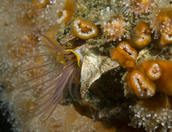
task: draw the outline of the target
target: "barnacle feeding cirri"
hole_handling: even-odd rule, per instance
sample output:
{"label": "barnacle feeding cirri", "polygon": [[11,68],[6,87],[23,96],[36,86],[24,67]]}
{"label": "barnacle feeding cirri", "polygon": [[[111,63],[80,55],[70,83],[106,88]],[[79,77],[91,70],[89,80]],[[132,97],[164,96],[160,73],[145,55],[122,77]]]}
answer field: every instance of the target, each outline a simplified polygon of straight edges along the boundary
{"label": "barnacle feeding cirri", "polygon": [[71,0],[0,0],[0,11],[0,94],[1,110],[2,116],[11,127],[2,126],[0,120],[0,127],[5,131],[10,128],[12,131],[60,132],[119,132],[117,131],[134,132],[140,131],[147,132],[165,132],[172,131],[172,56],[172,2],[169,0]]}

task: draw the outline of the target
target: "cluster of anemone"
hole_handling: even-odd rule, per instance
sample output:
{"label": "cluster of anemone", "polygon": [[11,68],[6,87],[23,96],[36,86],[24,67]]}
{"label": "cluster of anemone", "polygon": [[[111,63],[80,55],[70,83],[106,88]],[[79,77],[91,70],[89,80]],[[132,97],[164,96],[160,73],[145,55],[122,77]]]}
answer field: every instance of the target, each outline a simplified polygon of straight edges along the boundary
{"label": "cluster of anemone", "polygon": [[[154,91],[162,91],[162,86],[165,86],[163,90],[168,95],[170,95],[170,90],[169,90],[171,86],[168,81],[168,78],[165,82],[164,78],[168,77],[170,81],[171,79],[170,75],[171,73],[170,66],[171,68],[171,63],[170,61],[160,60],[150,60],[146,61],[139,65],[136,65],[137,54],[137,50],[138,51],[144,48],[150,44],[152,40],[151,29],[148,23],[144,22],[145,21],[141,21],[136,25],[131,33],[131,39],[127,42],[123,42],[119,43],[117,47],[111,50],[110,54],[112,59],[118,61],[123,67],[128,69],[128,73],[126,77],[126,81],[128,86],[132,93],[136,94],[137,96],[141,98],[145,98],[154,96],[156,92]],[[159,42],[157,42],[157,48],[158,46],[162,48],[166,46],[171,44],[171,39],[170,35],[171,31],[171,19],[170,14],[171,16],[170,10],[172,10],[168,8],[164,10],[160,9],[155,17],[152,21],[153,21],[155,26],[157,26],[157,31],[160,35],[159,36]],[[167,68],[169,73],[167,76]]]}
{"label": "cluster of anemone", "polygon": [[[100,11],[100,28],[90,20],[82,17],[78,17],[72,18],[76,6],[74,0],[61,1],[46,0],[42,1],[38,0],[33,0],[31,6],[36,9],[23,15],[23,19],[18,21],[24,23],[28,20],[36,20],[37,16],[44,18],[46,22],[37,22],[43,25],[47,23],[47,21],[52,25],[67,24],[71,18],[72,19],[71,26],[73,37],[79,40],[84,40],[84,42],[91,38],[95,38],[101,33],[105,34],[110,38],[110,42],[116,41],[115,46],[110,52],[111,59],[116,61],[124,68],[128,71],[125,77],[126,87],[129,93],[141,99],[149,99],[156,97],[157,93],[164,94],[168,96],[172,96],[172,86],[171,82],[172,78],[172,62],[160,59],[152,59],[146,60],[137,65],[138,52],[148,46],[150,46],[150,43],[156,40],[152,39],[153,33],[159,37],[156,43],[160,48],[171,45],[172,41],[171,35],[172,35],[172,18],[171,8],[161,8],[155,12],[154,16],[151,21],[152,28],[147,21],[142,20],[137,22],[130,34],[130,39],[126,38],[126,34],[129,26],[131,26],[126,18],[123,14],[115,14],[113,10],[109,7]],[[80,84],[80,69],[82,66],[82,58],[81,53],[82,47],[70,49],[62,46],[54,40],[41,33],[38,37],[42,37],[42,40],[38,42],[25,35],[24,36],[28,43],[27,44],[31,43],[33,47],[43,47],[47,48],[49,54],[43,53],[45,54],[39,53],[30,57],[26,52],[31,53],[28,46],[19,47],[20,56],[24,56],[24,59],[32,59],[38,62],[37,65],[33,66],[29,64],[26,69],[19,69],[19,72],[24,73],[30,78],[21,82],[22,85],[29,84],[34,84],[31,86],[26,88],[26,90],[30,90],[37,91],[41,93],[37,100],[38,104],[34,109],[37,115],[49,113],[48,117],[50,116],[62,99],[66,89],[72,98],[80,99],[79,89],[78,88]],[[164,122],[167,123],[167,127],[171,126],[170,117],[166,116],[172,112],[167,109],[160,109],[160,111],[151,111],[143,108],[143,104],[139,105],[129,107],[134,114],[132,122],[133,122],[140,127],[148,128],[152,130],[156,129],[156,126],[163,125]],[[154,8],[156,4],[155,0],[129,0],[130,8],[129,10],[137,16],[140,16],[144,14],[149,14]],[[50,56],[56,61],[50,62],[41,58],[45,56]],[[161,121],[161,117],[168,119]],[[146,123],[148,122],[155,123],[152,125]],[[50,66],[55,63],[55,68]],[[150,115],[144,114],[150,111]],[[155,117],[156,113],[160,117]],[[102,33],[98,31],[102,29]],[[119,40],[121,42],[116,45]],[[46,68],[45,72],[42,68]],[[139,123],[135,122],[139,119]],[[41,16],[38,15],[41,11]],[[31,26],[36,24],[31,23]],[[153,118],[156,119],[151,122]],[[49,42],[47,43],[41,43],[43,42]],[[144,119],[147,118],[144,123]],[[157,121],[160,120],[160,123]],[[154,126],[154,128],[150,127]]]}
{"label": "cluster of anemone", "polygon": [[[147,60],[149,61],[145,61],[140,65],[139,65],[134,69],[128,73],[127,78],[127,83],[129,87],[138,97],[143,98],[153,97],[155,95],[156,91],[164,93],[167,95],[171,95],[171,85],[169,82],[170,79],[171,81],[171,76],[172,72],[171,72],[170,68],[172,65],[172,63],[168,61],[162,60]],[[168,68],[168,73],[167,71]]]}
{"label": "cluster of anemone", "polygon": [[118,46],[110,51],[111,58],[114,60],[118,61],[120,65],[129,70],[128,71],[126,78],[127,85],[129,88],[130,92],[135,94],[136,95],[140,98],[147,98],[155,96],[156,90],[164,93],[168,95],[171,95],[171,87],[172,87],[169,81],[172,79],[171,77],[172,71],[171,72],[172,62],[164,60],[148,60],[138,65],[136,65],[137,53],[137,51],[133,48],[131,46],[128,42],[122,41],[124,42],[120,42]]}
{"label": "cluster of anemone", "polygon": [[[156,91],[171,95],[171,85],[169,81],[171,78],[170,74],[172,73],[171,71],[167,73],[166,72],[171,66],[171,62],[162,60],[150,60],[146,61],[139,65],[136,64],[138,54],[138,50],[140,50],[144,48],[150,44],[152,40],[151,34],[151,30],[148,23],[144,21],[139,21],[136,25],[131,33],[131,37],[129,40],[120,42],[117,46],[117,47],[111,50],[110,53],[112,59],[118,61],[120,65],[128,70],[126,77],[127,86],[130,92],[140,98],[148,98],[153,97],[156,93]],[[73,80],[76,79],[74,75],[79,74],[78,66],[81,66],[80,61],[80,57],[77,51],[72,49],[67,50],[51,41],[48,37],[44,36],[48,40],[51,45],[46,45],[47,49],[48,48],[54,49],[56,55],[56,59],[60,64],[57,69],[51,71],[40,75],[26,81],[25,82],[33,81],[33,80],[41,78],[46,75],[57,70],[57,74],[52,78],[45,81],[30,88],[37,87],[51,81],[55,79],[56,80],[45,89],[53,88],[41,96],[42,97],[54,93],[51,97],[44,101],[45,102],[37,106],[42,108],[39,113],[41,113],[55,105],[54,109],[58,103],[61,96],[64,91],[65,87],[69,86],[69,91],[72,97],[72,91],[71,89]],[[101,10],[100,14],[101,26],[103,33],[110,37],[110,40],[114,41],[118,40],[121,41],[125,36],[127,29],[129,25],[124,16],[121,14],[116,15],[108,6],[105,11]],[[32,4],[38,8],[43,8],[47,7],[44,12],[47,19],[52,19],[54,23],[61,24],[62,22],[67,23],[71,17],[74,11],[69,8],[70,4],[74,9],[75,5],[71,2],[65,3],[61,1],[59,5],[56,3],[52,5],[53,1],[46,1],[42,2],[35,0]],[[166,45],[171,44],[171,22],[172,24],[170,9],[166,9],[164,10],[160,9],[155,17],[152,21],[155,26],[157,31],[160,35],[160,39],[159,44],[162,47]],[[73,19],[72,24],[72,32],[75,37],[85,40],[98,36],[98,29],[96,25],[90,21],[84,18],[78,17]],[[130,0],[131,7],[135,7],[134,11],[135,15],[145,14],[153,10],[154,0],[140,1],[131,1]],[[35,67],[24,70],[24,71],[33,70],[38,67]],[[47,15],[53,12],[53,14],[57,14],[56,17],[49,15]],[[43,67],[48,64],[39,65],[38,68]],[[164,80],[164,78],[169,78],[168,80]],[[162,89],[162,85],[166,88]],[[78,58],[78,62],[76,61]]]}
{"label": "cluster of anemone", "polygon": [[172,86],[170,82],[172,79],[172,72],[171,70],[172,66],[172,62],[169,60],[164,60],[164,58],[159,57],[158,59],[150,56],[141,62],[137,62],[137,54],[142,50],[147,47],[153,46],[155,48],[161,50],[165,47],[171,47],[171,28],[172,24],[171,13],[171,7],[161,7],[156,9],[158,1],[147,0],[143,1],[131,1],[132,6],[134,15],[141,16],[145,13],[148,17],[151,11],[155,12],[152,13],[148,20],[143,21],[143,19],[139,20],[136,24],[131,32],[131,38],[127,40],[121,42],[114,48],[110,51],[110,55],[112,59],[117,61],[121,66],[127,69],[127,72],[124,77],[126,84],[125,88],[127,89],[128,94],[131,94],[137,97],[139,101],[135,105],[131,105],[129,108],[131,112],[131,116],[130,117],[131,121],[130,125],[136,128],[143,128],[147,131],[166,131],[171,129],[171,105],[170,101],[171,91]]}

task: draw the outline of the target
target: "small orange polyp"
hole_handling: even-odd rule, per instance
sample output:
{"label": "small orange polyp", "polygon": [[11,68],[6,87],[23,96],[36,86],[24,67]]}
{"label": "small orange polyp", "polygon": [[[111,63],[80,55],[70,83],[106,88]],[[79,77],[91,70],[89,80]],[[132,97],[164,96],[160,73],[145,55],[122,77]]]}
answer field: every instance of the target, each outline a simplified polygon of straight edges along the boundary
{"label": "small orange polyp", "polygon": [[158,64],[159,64],[162,70],[162,74],[160,78],[156,81],[157,88],[159,91],[164,93],[170,96],[172,96],[172,62],[164,60],[158,60]]}
{"label": "small orange polyp", "polygon": [[163,47],[167,45],[171,45],[170,44],[172,45],[172,24],[168,26],[164,29],[163,28],[163,32],[161,34],[160,42],[160,46]]}
{"label": "small orange polyp", "polygon": [[162,30],[162,29],[168,25],[170,22],[171,24],[171,16],[170,18],[171,12],[170,14],[171,10],[169,13],[169,9],[162,8],[161,10],[160,8],[160,12],[159,10],[158,14],[155,15],[154,21],[153,25],[154,23],[157,27],[158,31]]}
{"label": "small orange polyp", "polygon": [[158,80],[161,76],[162,75],[162,71],[160,67],[160,66],[157,61],[153,60],[147,60],[149,61],[144,61],[140,68],[143,69],[147,76],[150,80]]}
{"label": "small orange polyp", "polygon": [[141,4],[146,4],[144,5],[149,4],[149,0],[139,0]]}
{"label": "small orange polyp", "polygon": [[161,33],[160,46],[163,47],[168,45],[172,45],[172,36],[168,34],[163,33],[162,35]]}
{"label": "small orange polyp", "polygon": [[157,15],[157,22],[161,25],[159,26],[165,25],[169,23],[170,23],[171,20],[169,15],[167,14],[169,13],[165,13],[161,12]]}
{"label": "small orange polyp", "polygon": [[63,22],[66,24],[68,23],[76,9],[76,5],[75,0],[65,0],[64,8],[61,10],[57,11],[57,16],[58,18],[57,23],[59,24]]}
{"label": "small orange polyp", "polygon": [[160,35],[161,36],[160,41],[160,46],[162,47],[166,45],[167,44],[172,43],[170,42],[171,40],[170,41],[171,36],[170,38],[172,31],[172,18],[171,20],[172,16],[172,8],[170,7],[166,7],[168,8],[162,8],[158,9],[158,10],[154,15],[152,22],[153,27],[157,37],[158,36]]}
{"label": "small orange polyp", "polygon": [[138,15],[147,13],[154,8],[153,7],[154,0],[131,0],[133,7],[132,6],[133,12],[136,14],[140,14]]}
{"label": "small orange polyp", "polygon": [[63,23],[61,22],[67,23],[69,19],[69,11],[67,10],[61,10],[57,11],[57,18],[58,16],[57,22],[58,24]]}
{"label": "small orange polyp", "polygon": [[32,0],[33,5],[37,7],[38,8],[44,8],[48,5],[50,1],[48,0]]}
{"label": "small orange polyp", "polygon": [[132,43],[135,48],[141,49],[148,45],[151,41],[151,36],[150,29],[147,23],[146,23],[142,21],[143,22],[141,22],[137,25],[136,26],[134,29],[134,32],[132,38],[133,43]]}
{"label": "small orange polyp", "polygon": [[154,19],[153,20],[153,25],[155,25],[155,31],[159,33],[160,37],[160,39],[159,43],[161,48],[162,48],[167,45],[172,44],[172,19],[171,20],[172,16],[172,8],[168,7],[170,8],[162,8],[158,10],[160,11],[156,14],[155,15]]}
{"label": "small orange polyp", "polygon": [[95,37],[98,35],[98,28],[91,22],[85,19],[81,18],[77,18],[73,21],[72,25],[73,29],[73,34],[77,37],[85,40],[88,39]]}
{"label": "small orange polyp", "polygon": [[127,74],[127,84],[131,92],[136,95],[140,98],[148,98],[154,96],[156,92],[156,88],[154,83],[146,77],[144,73],[139,70],[135,69],[133,70]]}
{"label": "small orange polyp", "polygon": [[135,67],[135,61],[137,57],[137,51],[133,48],[130,46],[128,42],[123,41],[123,42],[120,43],[117,47],[117,48],[112,49],[110,52],[111,59],[118,61],[120,64],[121,65],[125,68],[131,68]]}

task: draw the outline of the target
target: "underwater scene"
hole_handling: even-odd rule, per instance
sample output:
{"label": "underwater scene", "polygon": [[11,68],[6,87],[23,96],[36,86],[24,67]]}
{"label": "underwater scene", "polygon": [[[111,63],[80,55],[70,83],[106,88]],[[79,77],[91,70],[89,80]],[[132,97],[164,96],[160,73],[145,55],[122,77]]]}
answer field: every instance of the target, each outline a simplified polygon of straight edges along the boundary
{"label": "underwater scene", "polygon": [[172,132],[172,0],[0,0],[0,132]]}

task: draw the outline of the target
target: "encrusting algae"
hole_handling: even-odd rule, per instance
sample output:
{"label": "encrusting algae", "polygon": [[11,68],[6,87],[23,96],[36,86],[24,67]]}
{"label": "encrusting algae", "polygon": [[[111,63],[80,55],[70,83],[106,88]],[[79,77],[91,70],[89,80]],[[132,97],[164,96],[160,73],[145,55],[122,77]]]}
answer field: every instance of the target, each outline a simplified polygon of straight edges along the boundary
{"label": "encrusting algae", "polygon": [[172,41],[171,37],[172,31],[172,4],[170,0],[100,0],[94,1],[90,0],[0,0],[0,11],[0,96],[1,108],[6,110],[10,116],[6,120],[11,123],[11,131],[32,132],[126,132],[135,132],[139,131],[148,132],[165,132],[172,131],[172,82]]}

